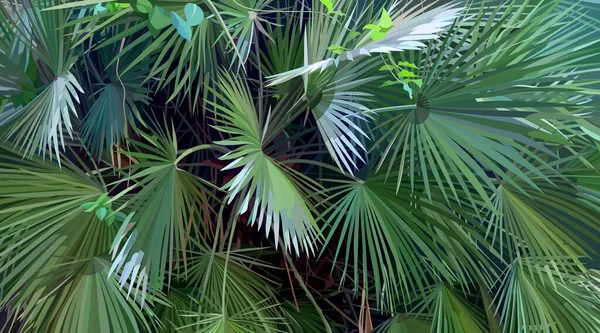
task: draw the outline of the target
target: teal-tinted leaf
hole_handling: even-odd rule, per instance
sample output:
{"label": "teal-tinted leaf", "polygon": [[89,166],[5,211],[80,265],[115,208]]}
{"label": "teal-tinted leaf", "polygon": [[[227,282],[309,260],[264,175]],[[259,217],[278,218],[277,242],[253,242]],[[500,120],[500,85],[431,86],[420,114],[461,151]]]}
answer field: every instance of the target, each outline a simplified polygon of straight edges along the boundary
{"label": "teal-tinted leaf", "polygon": [[403,89],[407,92],[408,92],[410,100],[411,99],[413,99],[413,92],[409,85],[410,84],[404,83],[403,84]]}
{"label": "teal-tinted leaf", "polygon": [[171,24],[171,18],[165,14],[165,12],[163,8],[156,6],[152,9],[152,10],[149,15],[149,24],[154,28],[159,30],[164,28]]}
{"label": "teal-tinted leaf", "polygon": [[96,208],[97,206],[98,205],[94,202],[86,202],[81,205],[82,208],[85,209],[86,212],[90,212]]}
{"label": "teal-tinted leaf", "polygon": [[106,6],[105,8],[101,3],[98,3],[94,8],[94,15],[98,13],[101,13],[107,10]]}
{"label": "teal-tinted leaf", "polygon": [[203,21],[204,17],[204,13],[200,7],[195,4],[191,3],[187,3],[184,9],[184,10],[187,21],[188,24],[193,27],[194,26],[198,25]]}
{"label": "teal-tinted leaf", "polygon": [[111,209],[106,220],[106,224],[107,226],[111,226],[114,223],[115,219],[115,215]]}
{"label": "teal-tinted leaf", "polygon": [[107,214],[107,208],[103,207],[101,207],[97,209],[96,212],[97,217],[102,221],[103,221]]}
{"label": "teal-tinted leaf", "polygon": [[153,8],[153,5],[147,0],[136,0],[136,4],[135,6],[138,12],[139,11],[141,13],[147,14],[151,12]]}
{"label": "teal-tinted leaf", "polygon": [[101,205],[105,203],[107,198],[108,198],[108,193],[103,193],[96,201],[97,204]]}
{"label": "teal-tinted leaf", "polygon": [[171,22],[175,28],[176,28],[178,33],[185,39],[189,41],[191,40],[192,35],[192,31],[190,25],[181,18],[177,13],[173,12],[170,13],[171,18]]}

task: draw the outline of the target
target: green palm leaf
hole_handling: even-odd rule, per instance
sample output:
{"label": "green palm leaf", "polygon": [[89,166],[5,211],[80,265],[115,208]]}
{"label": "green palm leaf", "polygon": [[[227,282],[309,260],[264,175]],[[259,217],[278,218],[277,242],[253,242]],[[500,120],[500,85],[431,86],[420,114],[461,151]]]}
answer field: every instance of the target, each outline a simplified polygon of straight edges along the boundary
{"label": "green palm leaf", "polygon": [[[118,182],[131,185],[110,200],[112,202],[125,195],[128,200],[117,210],[125,210],[136,215],[124,222],[111,248],[113,263],[109,273],[117,276],[122,287],[130,280],[131,285],[142,291],[142,305],[148,290],[151,294],[165,285],[170,286],[174,269],[187,270],[185,250],[189,245],[188,236],[195,230],[203,228],[204,207],[209,207],[208,201],[211,196],[210,184],[178,167],[179,160],[197,150],[209,147],[201,146],[181,152],[177,148],[177,140],[174,134],[159,133],[152,136],[145,136],[147,143],[131,142],[138,151],[123,151],[133,164],[122,169],[132,174]],[[126,195],[132,191],[138,191],[134,197]]]}
{"label": "green palm leaf", "polygon": [[[487,262],[483,256],[472,258],[470,253],[474,253],[469,238],[483,240],[476,226],[477,222],[456,215],[441,196],[433,197],[434,202],[429,202],[423,192],[423,186],[419,184],[420,196],[412,193],[410,188],[401,187],[396,197],[395,185],[385,181],[385,175],[370,175],[363,181],[335,181],[333,186],[329,189],[333,194],[327,200],[332,204],[323,214],[330,228],[325,244],[335,243],[334,235],[339,234],[340,239],[345,240],[346,244],[339,242],[336,248],[335,258],[345,258],[343,276],[352,279],[355,290],[368,289],[370,280],[366,274],[373,273],[374,293],[381,308],[395,308],[396,300],[410,298],[410,290],[425,290],[424,281],[430,275],[437,275],[449,281],[459,280],[465,284],[472,278],[469,272],[480,272],[479,262]],[[353,272],[349,271],[349,267],[354,267]],[[398,201],[399,196],[406,199]],[[358,272],[362,269],[362,277]]]}
{"label": "green palm leaf", "polygon": [[[314,220],[306,195],[317,186],[313,181],[280,163],[263,152],[263,146],[270,142],[264,138],[265,126],[277,128],[281,114],[286,111],[279,109],[272,110],[272,119],[267,118],[266,125],[259,122],[252,98],[246,85],[225,72],[217,83],[221,90],[215,93],[220,103],[213,101],[208,102],[213,106],[218,125],[213,128],[232,135],[232,138],[216,142],[221,145],[238,147],[220,158],[230,162],[223,170],[242,168],[224,187],[230,194],[227,203],[231,203],[239,194],[241,203],[238,213],[250,212],[250,224],[258,223],[259,229],[264,222],[266,234],[273,230],[276,245],[281,234],[288,250],[292,248],[299,254],[300,248],[314,252],[314,243],[320,232]],[[252,198],[254,203],[250,206]]]}
{"label": "green palm leaf", "polygon": [[[583,276],[574,275],[556,270],[553,266],[554,261],[545,259],[541,261],[535,258],[525,258],[510,265],[502,290],[498,296],[504,306],[501,314],[505,332],[512,332],[516,330],[534,330],[546,333],[557,331],[566,332],[594,332],[600,329],[600,321],[597,315],[600,304],[598,285],[591,282]],[[530,265],[534,266],[534,271],[523,270],[523,265]]]}
{"label": "green palm leaf", "polygon": [[[41,0],[33,2],[33,7],[28,0],[27,5],[19,9],[18,14],[9,15],[4,6],[0,6],[5,18],[10,18],[8,24],[12,29],[14,43],[22,43],[21,46],[31,51],[34,57],[40,61],[36,63],[45,85],[43,91],[29,104],[19,111],[3,134],[4,138],[10,138],[25,150],[27,157],[31,157],[36,152],[45,153],[46,148],[54,149],[55,156],[59,156],[59,149],[64,146],[64,131],[72,138],[72,118],[77,118],[76,106],[79,102],[78,91],[82,93],[82,89],[77,79],[70,71],[72,66],[76,59],[74,51],[71,49],[73,28],[61,26],[69,16],[70,11],[41,11],[56,4],[56,0]],[[4,121],[0,115],[0,124]]]}
{"label": "green palm leaf", "polygon": [[[409,175],[432,173],[436,186],[449,187],[452,192],[458,185],[466,191],[467,183],[474,187],[477,193],[491,207],[489,196],[495,186],[489,172],[511,181],[517,177],[533,186],[531,178],[516,168],[520,167],[538,176],[542,176],[528,160],[529,156],[541,163],[531,152],[531,147],[549,153],[546,147],[533,138],[540,138],[551,144],[567,144],[568,140],[555,128],[545,123],[586,109],[586,105],[579,102],[590,92],[585,86],[593,82],[584,80],[574,85],[569,79],[569,70],[584,69],[593,65],[587,59],[595,52],[592,47],[581,47],[590,41],[590,35],[580,26],[567,21],[566,14],[570,11],[553,12],[554,3],[536,5],[510,3],[505,10],[486,11],[484,7],[472,7],[467,12],[473,14],[470,20],[457,23],[442,40],[431,43],[424,54],[414,54],[403,60],[416,63],[419,67],[417,74],[423,81],[423,86],[412,86],[414,98],[403,100],[400,106],[380,109],[384,113],[383,134],[374,146],[385,143],[384,155],[392,162],[400,159],[400,173],[404,174],[407,163]],[[572,59],[567,65],[556,59],[567,52]],[[512,177],[504,176],[511,171]]]}

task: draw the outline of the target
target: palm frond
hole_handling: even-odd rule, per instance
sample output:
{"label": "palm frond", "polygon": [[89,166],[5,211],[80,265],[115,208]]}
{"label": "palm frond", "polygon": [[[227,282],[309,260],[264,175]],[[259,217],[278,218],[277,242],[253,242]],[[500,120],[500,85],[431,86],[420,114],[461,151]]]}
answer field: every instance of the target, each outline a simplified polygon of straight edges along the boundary
{"label": "palm frond", "polygon": [[[400,159],[399,180],[406,171],[411,178],[428,172],[439,187],[462,188],[473,186],[479,196],[491,207],[490,196],[494,189],[494,177],[499,177],[511,182],[514,177],[534,186],[531,177],[523,173],[520,168],[542,177],[529,159],[536,160],[544,169],[549,167],[533,154],[536,150],[553,156],[548,146],[570,143],[563,134],[547,123],[553,119],[562,119],[566,113],[573,115],[588,109],[582,101],[590,91],[585,86],[594,82],[583,80],[576,84],[569,80],[573,71],[591,66],[587,59],[596,52],[590,43],[590,36],[579,24],[565,20],[567,11],[553,12],[555,3],[533,5],[510,3],[502,10],[487,11],[484,7],[473,7],[465,12],[472,15],[471,19],[459,22],[439,41],[431,42],[424,53],[412,53],[400,60],[415,63],[419,68],[415,73],[424,80],[421,87],[411,84],[414,97],[397,98],[398,106],[379,109],[384,118],[380,128],[383,133],[374,145],[373,151],[379,149],[382,153],[389,165]],[[568,53],[572,60],[565,64],[557,58]]]}
{"label": "palm frond", "polygon": [[[429,202],[420,186],[421,197],[417,194],[411,195],[411,189],[403,186],[397,196],[393,184],[386,182],[384,175],[370,175],[363,181],[336,181],[329,190],[333,194],[326,200],[332,204],[322,215],[330,228],[326,240],[327,245],[337,242],[334,235],[345,241],[337,244],[334,260],[345,257],[342,277],[351,279],[355,290],[364,289],[374,286],[374,293],[379,307],[383,309],[395,309],[398,301],[411,298],[411,290],[425,290],[425,281],[432,276],[437,276],[448,281],[459,281],[466,283],[474,277],[468,273],[479,271],[479,262],[487,262],[484,257],[471,258],[469,253],[474,253],[469,238],[483,240],[476,227],[477,222],[454,214],[442,197],[432,197],[433,202]],[[398,201],[398,197],[406,198],[402,202]],[[372,280],[367,276],[373,274]]]}
{"label": "palm frond", "polygon": [[[351,61],[365,55],[388,53],[395,51],[422,49],[426,46],[422,41],[438,39],[440,33],[445,31],[446,27],[452,24],[462,9],[453,4],[441,6],[426,12],[429,6],[410,6],[412,1],[405,4],[400,9],[400,3],[395,3],[391,10],[394,18],[391,28],[383,39],[377,40],[371,39],[371,34],[366,34],[352,50],[346,51],[335,57],[323,58],[299,68],[270,76],[269,85],[278,85],[296,77],[339,66],[340,62]],[[305,54],[312,53],[305,47]]]}
{"label": "palm frond", "polygon": [[[177,140],[174,134],[159,133],[152,136],[144,136],[148,143],[130,142],[138,151],[124,151],[121,153],[137,162],[122,169],[131,174],[118,182],[124,184],[130,184],[124,191],[111,198],[111,202],[133,191],[137,192],[134,197],[127,196],[127,201],[116,210],[124,210],[132,215],[122,224],[111,248],[113,264],[109,273],[117,276],[122,287],[128,282],[137,291],[141,288],[143,305],[147,292],[153,294],[156,290],[160,290],[163,285],[170,286],[174,270],[186,272],[186,255],[184,250],[190,246],[188,237],[204,227],[203,222],[205,207],[211,207],[208,203],[211,193],[211,185],[178,167],[178,162],[185,156],[203,147],[198,147],[181,152],[177,148]],[[133,290],[130,286],[128,294]]]}
{"label": "palm frond", "polygon": [[[40,61],[36,64],[45,86],[43,91],[29,104],[18,112],[3,135],[5,139],[9,138],[18,144],[25,150],[27,157],[31,157],[36,151],[45,154],[47,148],[53,150],[58,157],[60,147],[64,148],[64,131],[72,138],[72,118],[77,118],[76,106],[79,102],[78,91],[82,93],[82,89],[77,79],[70,71],[76,59],[75,51],[71,49],[73,28],[62,26],[70,17],[71,11],[44,11],[42,10],[56,4],[57,0],[41,0],[32,2],[27,1],[23,7],[19,8],[10,16],[6,11],[5,5],[0,6],[14,35],[14,42],[28,50]],[[3,115],[0,115],[0,122],[3,122]]]}
{"label": "palm frond", "polygon": [[[557,270],[553,266],[554,261],[541,258],[521,258],[508,268],[502,291],[498,294],[499,302],[503,305],[501,314],[505,332],[512,332],[516,330],[534,330],[547,333],[556,331],[567,332],[596,332],[600,327],[600,320],[597,315],[600,305],[600,291],[597,284],[591,282],[582,275],[575,275]],[[523,270],[526,265],[534,266],[534,270]]]}
{"label": "palm frond", "polygon": [[[229,134],[232,138],[216,142],[221,145],[238,147],[220,158],[231,162],[222,170],[241,169],[223,188],[229,192],[228,204],[240,195],[241,202],[238,214],[250,213],[249,221],[253,225],[258,223],[259,230],[264,222],[266,235],[273,229],[276,247],[279,237],[283,236],[284,242],[289,251],[292,247],[299,256],[300,248],[314,252],[314,242],[319,237],[320,231],[314,220],[309,204],[305,198],[306,194],[316,188],[315,183],[303,175],[280,163],[263,152],[263,145],[269,143],[264,138],[265,124],[260,124],[248,86],[226,73],[221,76],[218,85],[221,91],[215,92],[219,102],[209,101],[214,110],[218,125],[213,127],[220,131]],[[283,112],[283,110],[273,111],[273,118],[279,115],[275,112]],[[270,123],[267,117],[268,126],[276,126],[277,122]]]}

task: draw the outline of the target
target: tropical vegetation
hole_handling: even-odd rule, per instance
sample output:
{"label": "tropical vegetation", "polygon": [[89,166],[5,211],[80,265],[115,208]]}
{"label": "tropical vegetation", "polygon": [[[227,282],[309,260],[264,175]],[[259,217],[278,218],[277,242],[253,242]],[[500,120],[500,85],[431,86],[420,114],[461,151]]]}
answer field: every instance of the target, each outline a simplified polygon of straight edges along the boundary
{"label": "tropical vegetation", "polygon": [[5,332],[247,332],[342,332],[419,333],[600,332],[600,152],[600,7],[596,0],[527,0],[442,2],[426,0],[117,0],[3,0],[0,4],[0,331]]}

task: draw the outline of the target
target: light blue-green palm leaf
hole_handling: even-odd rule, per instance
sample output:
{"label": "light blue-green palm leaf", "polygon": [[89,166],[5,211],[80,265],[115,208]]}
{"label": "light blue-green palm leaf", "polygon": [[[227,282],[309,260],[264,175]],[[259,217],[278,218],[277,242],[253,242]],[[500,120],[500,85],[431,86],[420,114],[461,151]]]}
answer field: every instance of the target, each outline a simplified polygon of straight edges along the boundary
{"label": "light blue-green palm leaf", "polygon": [[65,76],[59,76],[30,103],[24,107],[17,110],[15,115],[11,115],[11,120],[7,122],[7,130],[4,135],[6,139],[10,139],[23,148],[27,158],[32,156],[37,151],[41,151],[44,156],[46,147],[54,149],[54,155],[59,156],[61,147],[65,146],[65,139],[64,130],[72,139],[73,135],[71,117],[77,118],[77,110],[75,105],[79,103],[78,93],[83,91],[76,78],[70,73]]}
{"label": "light blue-green palm leaf", "polygon": [[[335,5],[347,13],[335,13],[333,17],[329,17],[318,11],[313,11],[306,38],[310,40],[304,44],[305,62],[303,67],[271,75],[269,85],[277,85],[302,76],[332,68],[334,69],[341,64],[364,56],[409,50],[420,50],[426,46],[422,41],[433,40],[437,39],[457,17],[462,9],[453,4],[444,5],[436,8],[431,8],[434,3],[425,5],[410,1],[405,3],[395,2],[391,6],[390,11],[393,21],[383,38],[371,38],[371,30],[363,30],[361,35],[359,31],[364,27],[352,27],[353,16],[357,15],[356,20],[360,22],[364,13],[355,13],[353,3],[349,1],[340,1],[340,5]],[[332,45],[340,45],[346,50],[337,55],[327,50]],[[357,29],[361,37],[349,43],[350,29]],[[336,22],[344,15],[343,24]],[[366,12],[372,12],[374,8],[370,7]],[[386,8],[377,8],[376,11],[383,10]]]}
{"label": "light blue-green palm leaf", "polygon": [[[235,42],[235,47],[237,50],[234,57],[240,65],[245,64],[252,49],[253,43],[257,42],[256,34],[263,34],[268,35],[263,25],[268,25],[270,20],[262,17],[264,8],[273,0],[245,0],[237,1],[228,0],[215,2],[215,7],[218,9],[220,14],[224,17],[227,28],[230,30],[231,37]],[[269,14],[267,10],[265,14]]]}

